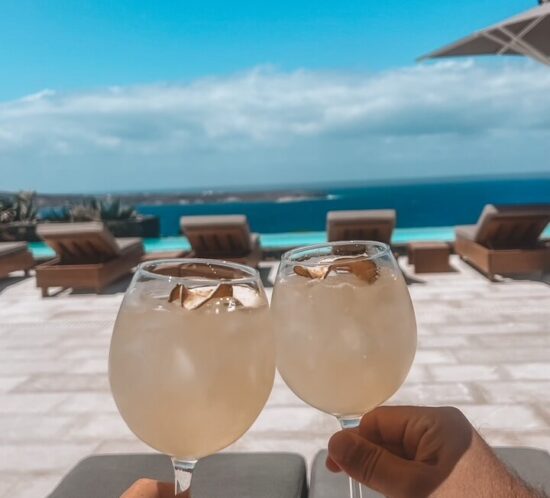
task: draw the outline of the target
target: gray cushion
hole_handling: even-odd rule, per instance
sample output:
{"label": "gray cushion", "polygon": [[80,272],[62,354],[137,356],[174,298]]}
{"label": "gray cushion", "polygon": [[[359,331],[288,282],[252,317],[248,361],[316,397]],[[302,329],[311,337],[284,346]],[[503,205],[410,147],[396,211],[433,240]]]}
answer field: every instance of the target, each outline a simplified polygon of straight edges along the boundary
{"label": "gray cushion", "polygon": [[[343,473],[332,473],[327,469],[325,464],[327,455],[327,451],[323,450],[316,455],[312,465],[309,498],[332,498],[349,496],[349,478]],[[362,485],[362,498],[384,498],[384,496]]]}
{"label": "gray cushion", "polygon": [[493,448],[501,460],[520,477],[534,488],[543,490],[547,493],[550,493],[550,454],[543,450],[531,448],[515,448],[504,447],[500,448]]}
{"label": "gray cushion", "polygon": [[[307,479],[305,461],[301,456],[287,453],[269,453],[239,454],[223,453],[200,460],[194,472],[192,488],[192,498],[307,498]],[[83,460],[74,467],[51,494],[49,498],[117,498],[137,479],[145,477],[169,482],[173,481],[172,465],[168,457],[156,454],[129,454],[92,456]]]}
{"label": "gray cushion", "polygon": [[[545,451],[529,448],[505,448],[493,448],[501,460],[521,478],[534,488],[550,492],[550,455]],[[317,454],[313,462],[310,486],[310,498],[326,498],[345,497],[349,491],[348,477],[342,473],[335,474],[327,470],[325,464],[327,452],[323,450]],[[383,498],[383,495],[363,486],[362,498]]]}

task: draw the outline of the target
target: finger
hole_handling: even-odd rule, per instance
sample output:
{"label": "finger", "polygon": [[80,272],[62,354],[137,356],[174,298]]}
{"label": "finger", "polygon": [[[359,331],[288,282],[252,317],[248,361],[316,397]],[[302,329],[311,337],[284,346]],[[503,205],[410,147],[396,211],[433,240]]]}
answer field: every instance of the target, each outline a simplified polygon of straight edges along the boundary
{"label": "finger", "polygon": [[131,487],[122,494],[121,498],[173,498],[174,494],[174,486],[171,487],[171,496],[166,494],[161,494],[162,489],[159,489],[159,483],[152,479],[142,478],[133,483]]}
{"label": "finger", "polygon": [[[174,483],[161,482],[157,482],[157,488],[158,498],[175,498],[175,488]],[[177,494],[177,498],[183,497],[184,495]]]}
{"label": "finger", "polygon": [[327,456],[326,461],[326,466],[329,471],[336,473],[341,472],[341,470],[339,466],[329,457],[331,456]]}
{"label": "finger", "polygon": [[[388,406],[377,408],[364,416],[361,421],[359,428],[359,434],[376,444],[389,448],[396,454],[413,457],[419,442],[427,431],[436,424],[439,417],[437,409],[428,407],[398,406]],[[402,450],[398,451],[400,446]]]}
{"label": "finger", "polygon": [[354,432],[346,431],[340,431],[333,436],[329,442],[329,454],[331,459],[352,478],[388,496],[401,496],[404,488],[414,479],[418,464],[398,457],[379,446],[372,443]]}

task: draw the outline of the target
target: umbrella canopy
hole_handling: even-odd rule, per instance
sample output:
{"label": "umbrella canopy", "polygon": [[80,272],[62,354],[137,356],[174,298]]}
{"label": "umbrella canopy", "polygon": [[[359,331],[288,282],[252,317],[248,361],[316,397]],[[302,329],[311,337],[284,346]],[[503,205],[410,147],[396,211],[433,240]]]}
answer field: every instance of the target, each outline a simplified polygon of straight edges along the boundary
{"label": "umbrella canopy", "polygon": [[421,57],[423,59],[458,56],[487,55],[521,55],[530,57],[544,64],[550,65],[550,0],[539,0],[540,5],[537,7],[492,26],[477,32],[441,49]]}

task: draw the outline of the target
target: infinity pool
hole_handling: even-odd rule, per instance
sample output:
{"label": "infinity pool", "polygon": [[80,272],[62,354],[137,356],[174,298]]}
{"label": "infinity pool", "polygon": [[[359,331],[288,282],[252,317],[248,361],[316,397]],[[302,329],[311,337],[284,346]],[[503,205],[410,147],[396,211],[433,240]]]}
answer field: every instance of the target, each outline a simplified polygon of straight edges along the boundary
{"label": "infinity pool", "polygon": [[[262,249],[282,249],[326,242],[326,234],[323,230],[318,232],[305,232],[270,234],[260,234]],[[392,244],[404,244],[413,241],[444,241],[449,242],[454,240],[454,227],[425,227],[421,228],[398,228],[393,231]],[[156,239],[145,239],[144,243],[146,252],[155,252],[181,250],[189,250],[190,246],[186,238],[182,237],[168,237]],[[29,243],[34,256],[38,258],[52,257],[55,253],[44,242]],[[550,226],[544,231],[543,236],[550,237]]]}

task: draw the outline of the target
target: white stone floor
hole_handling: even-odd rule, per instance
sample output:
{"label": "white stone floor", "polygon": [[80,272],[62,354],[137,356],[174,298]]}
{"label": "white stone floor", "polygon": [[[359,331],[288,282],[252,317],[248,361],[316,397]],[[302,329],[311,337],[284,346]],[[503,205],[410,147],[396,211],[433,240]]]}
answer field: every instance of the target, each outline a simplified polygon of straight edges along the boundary
{"label": "white stone floor", "polygon": [[[123,285],[104,295],[64,293],[44,300],[34,286],[34,278],[12,278],[0,282],[0,497],[44,497],[65,473],[82,458],[92,453],[143,452],[150,450],[130,433],[117,413],[109,392],[107,376],[107,354],[112,325],[122,296]],[[417,276],[423,282],[410,285],[419,325],[419,346],[414,366],[405,385],[390,402],[429,405],[454,405],[460,407],[487,439],[494,445],[533,446],[550,450],[550,285],[539,281],[519,280],[491,283],[459,260],[453,259],[457,273]],[[250,431],[228,450],[237,451],[289,451],[302,453],[308,460],[324,446],[337,424],[332,418],[306,406],[278,379],[266,408]]]}

